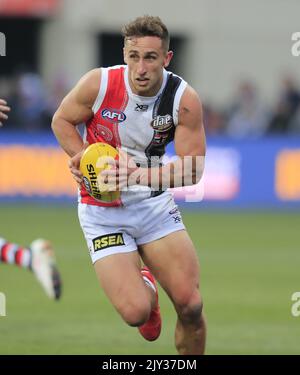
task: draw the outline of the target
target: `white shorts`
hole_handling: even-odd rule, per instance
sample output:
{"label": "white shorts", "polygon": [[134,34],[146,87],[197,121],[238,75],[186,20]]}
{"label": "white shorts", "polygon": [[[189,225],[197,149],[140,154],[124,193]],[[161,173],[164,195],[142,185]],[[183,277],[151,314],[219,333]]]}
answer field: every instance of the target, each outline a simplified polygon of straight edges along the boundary
{"label": "white shorts", "polygon": [[78,209],[79,221],[86,239],[92,261],[94,263],[98,260],[109,255],[136,251],[138,246],[156,240],[176,231],[185,229],[180,212],[170,192],[166,192],[156,197],[149,198],[125,207],[103,207],[79,203]]}

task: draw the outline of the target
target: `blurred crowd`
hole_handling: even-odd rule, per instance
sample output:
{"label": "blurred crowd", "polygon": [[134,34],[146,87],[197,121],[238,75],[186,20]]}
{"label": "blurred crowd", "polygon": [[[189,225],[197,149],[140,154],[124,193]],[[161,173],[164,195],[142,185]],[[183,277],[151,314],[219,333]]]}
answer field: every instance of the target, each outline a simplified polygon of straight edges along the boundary
{"label": "blurred crowd", "polygon": [[[270,134],[300,134],[300,89],[292,78],[287,77],[282,80],[281,88],[273,105],[266,105],[260,96],[254,83],[249,81],[241,82],[231,103],[227,108],[218,108],[212,104],[204,102],[204,124],[208,136],[221,135],[238,138],[251,137],[260,137]],[[53,114],[70,88],[68,81],[63,73],[56,76],[50,86],[46,86],[38,74],[30,72],[22,72],[11,78],[0,78],[0,98],[4,98],[12,108],[7,125],[7,129],[31,132],[49,130]]]}
{"label": "blurred crowd", "polygon": [[15,130],[23,130],[30,133],[40,131],[49,130],[50,128],[52,117],[64,97],[69,90],[70,86],[67,81],[64,74],[58,74],[50,85],[46,86],[39,75],[33,72],[21,72],[10,78],[0,77],[0,98],[5,99],[11,108],[6,129]]}
{"label": "blurred crowd", "polygon": [[274,103],[268,106],[261,98],[255,85],[249,81],[245,81],[240,83],[232,103],[229,107],[224,109],[216,108],[214,106],[204,102],[204,122],[207,135],[226,135],[230,137],[240,138],[251,137],[260,137],[271,134],[300,134],[300,88],[291,77],[285,77],[282,81],[280,90]]}

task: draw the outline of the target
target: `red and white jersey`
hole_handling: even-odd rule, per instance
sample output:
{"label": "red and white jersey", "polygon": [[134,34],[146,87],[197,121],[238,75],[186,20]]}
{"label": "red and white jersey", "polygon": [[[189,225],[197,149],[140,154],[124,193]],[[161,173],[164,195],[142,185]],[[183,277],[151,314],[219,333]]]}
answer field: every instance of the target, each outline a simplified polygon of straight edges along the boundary
{"label": "red and white jersey", "polygon": [[[130,87],[128,79],[128,69],[126,65],[101,68],[101,82],[98,95],[92,108],[94,115],[86,124],[85,139],[91,144],[97,142],[105,142],[111,145],[125,150],[141,166],[150,166],[150,158],[153,167],[159,165],[164,154],[166,145],[174,139],[175,128],[178,122],[179,103],[187,84],[182,78],[164,70],[163,75],[163,81],[160,89],[154,97],[145,97],[134,94]],[[158,194],[145,186],[135,185],[122,192],[119,200],[111,203],[100,202],[91,197],[83,187],[80,192],[80,202],[100,206],[115,206],[128,205]]]}

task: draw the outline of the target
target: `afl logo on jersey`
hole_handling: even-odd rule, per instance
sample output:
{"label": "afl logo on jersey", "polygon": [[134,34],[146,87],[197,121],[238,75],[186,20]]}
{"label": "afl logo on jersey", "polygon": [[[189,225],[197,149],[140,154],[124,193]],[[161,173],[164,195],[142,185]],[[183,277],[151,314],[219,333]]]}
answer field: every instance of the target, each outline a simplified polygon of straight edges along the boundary
{"label": "afl logo on jersey", "polygon": [[102,118],[103,118],[109,121],[110,122],[114,123],[119,122],[117,123],[122,122],[126,120],[126,115],[122,112],[118,110],[109,108],[107,109],[103,109],[101,113]]}
{"label": "afl logo on jersey", "polygon": [[167,132],[173,125],[173,119],[171,115],[166,115],[164,116],[158,116],[153,120],[151,125],[156,132]]}

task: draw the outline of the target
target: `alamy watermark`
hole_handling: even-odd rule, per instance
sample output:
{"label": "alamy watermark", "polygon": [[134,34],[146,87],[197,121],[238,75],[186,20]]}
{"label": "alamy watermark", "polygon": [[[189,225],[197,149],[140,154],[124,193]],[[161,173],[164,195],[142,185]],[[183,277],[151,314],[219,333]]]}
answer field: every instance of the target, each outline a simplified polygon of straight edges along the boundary
{"label": "alamy watermark", "polygon": [[[101,199],[101,195],[110,192],[114,192],[119,190],[124,191],[130,190],[134,186],[139,185],[150,188],[153,192],[163,191],[169,188],[185,189],[177,193],[184,196],[185,202],[197,202],[202,201],[204,194],[204,188],[198,184],[201,180],[204,168],[205,160],[205,156],[186,156],[182,158],[176,158],[168,163],[163,165],[159,157],[153,156],[148,159],[146,165],[136,164],[132,157],[126,154],[119,154],[119,159],[115,160],[113,157],[101,156],[97,159],[96,166],[101,171],[98,175],[95,169],[90,163],[86,165],[85,177],[83,179],[84,186],[91,195],[95,197]],[[109,164],[110,168],[105,168]]]}
{"label": "alamy watermark", "polygon": [[291,37],[291,40],[295,42],[293,44],[291,48],[291,52],[294,57],[296,57],[300,56],[300,32],[294,32]]}
{"label": "alamy watermark", "polygon": [[2,317],[6,316],[6,298],[5,294],[0,292],[0,317]]}
{"label": "alamy watermark", "polygon": [[2,57],[6,56],[6,37],[4,33],[0,32],[0,57]]}
{"label": "alamy watermark", "polygon": [[291,310],[291,314],[295,317],[299,317],[300,315],[300,292],[294,292],[292,295],[291,299],[294,303],[292,305]]}

